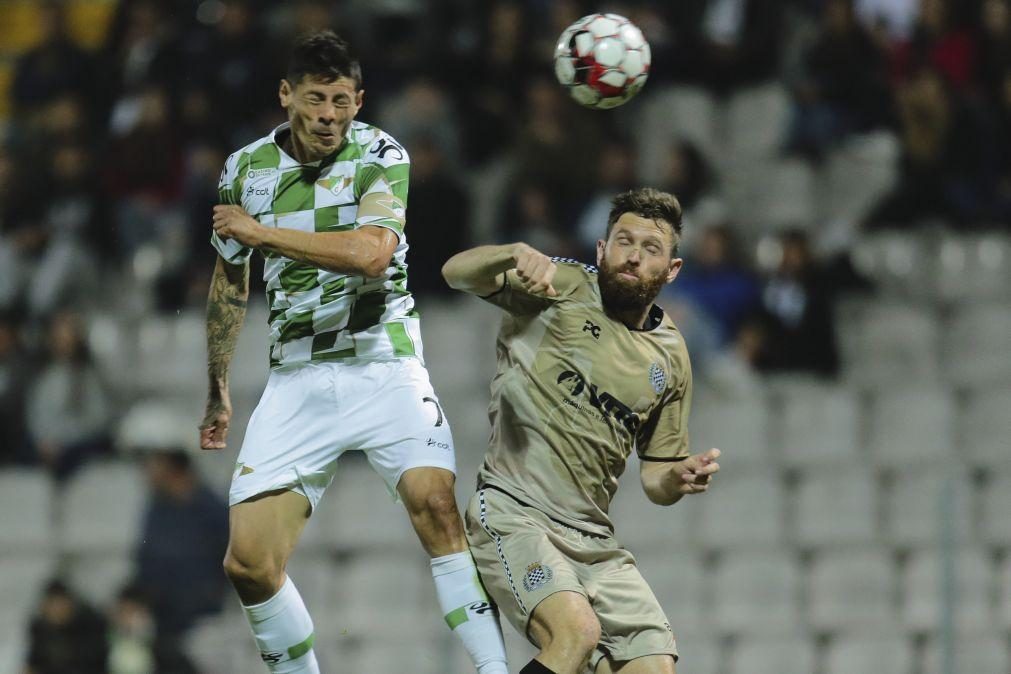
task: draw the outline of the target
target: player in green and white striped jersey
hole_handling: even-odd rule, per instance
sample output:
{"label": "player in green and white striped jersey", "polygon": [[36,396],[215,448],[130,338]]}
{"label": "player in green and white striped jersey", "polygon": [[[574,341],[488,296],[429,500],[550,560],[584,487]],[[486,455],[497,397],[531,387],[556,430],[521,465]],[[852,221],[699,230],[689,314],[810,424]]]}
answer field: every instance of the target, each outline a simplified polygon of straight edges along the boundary
{"label": "player in green and white striped jersey", "polygon": [[363,102],[360,67],[339,37],[328,31],[299,39],[278,95],[290,121],[228,157],[219,185],[221,205],[214,207],[212,242],[219,255],[211,286],[207,313],[210,392],[200,436],[203,449],[223,449],[231,413],[227,382],[228,368],[245,312],[251,251],[262,253],[269,306],[271,374],[263,395],[249,422],[230,490],[231,526],[225,569],[242,601],[264,662],[273,673],[319,672],[314,653],[312,620],[284,568],[309,515],[334,477],[339,456],[346,450],[363,450],[394,496],[404,502],[418,537],[431,557],[437,593],[447,624],[460,636],[481,674],[506,673],[506,659],[496,611],[481,587],[466,541],[453,493],[455,466],[451,433],[424,367],[418,319],[407,285],[405,222],[409,166],[408,152],[382,130],[354,120]]}

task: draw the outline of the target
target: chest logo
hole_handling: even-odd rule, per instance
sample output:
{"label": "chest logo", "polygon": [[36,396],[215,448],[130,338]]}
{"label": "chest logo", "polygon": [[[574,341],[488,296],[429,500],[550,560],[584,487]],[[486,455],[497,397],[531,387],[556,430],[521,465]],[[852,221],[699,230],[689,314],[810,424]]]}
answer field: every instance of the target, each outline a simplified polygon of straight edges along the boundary
{"label": "chest logo", "polygon": [[583,332],[589,332],[595,340],[599,340],[601,331],[601,327],[593,323],[589,320],[586,320],[584,325],[582,329]]}
{"label": "chest logo", "polygon": [[334,177],[324,178],[316,181],[316,184],[335,195],[339,194],[341,192],[349,185],[353,182],[353,178],[348,177]]}
{"label": "chest logo", "polygon": [[663,392],[666,386],[667,376],[664,370],[660,364],[654,361],[649,368],[649,376],[650,382],[655,393],[659,394]]}

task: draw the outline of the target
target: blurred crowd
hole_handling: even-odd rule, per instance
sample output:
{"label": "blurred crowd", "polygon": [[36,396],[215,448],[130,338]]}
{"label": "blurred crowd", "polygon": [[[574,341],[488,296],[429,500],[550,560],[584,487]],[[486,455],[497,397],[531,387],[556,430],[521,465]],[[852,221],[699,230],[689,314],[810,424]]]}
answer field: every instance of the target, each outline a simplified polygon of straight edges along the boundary
{"label": "blurred crowd", "polygon": [[[87,340],[87,313],[98,306],[138,317],[201,307],[215,255],[208,242],[216,182],[226,155],[285,121],[275,95],[291,41],[302,32],[331,27],[350,40],[363,63],[366,103],[358,118],[386,129],[409,149],[413,162],[408,212],[410,283],[421,304],[450,294],[438,271],[449,255],[473,243],[524,240],[547,253],[590,260],[613,193],[644,182],[676,193],[685,208],[685,271],[661,299],[685,333],[698,370],[714,385],[745,391],[764,372],[793,371],[831,378],[839,372],[833,308],[841,293],[873,291],[850,266],[844,247],[829,254],[818,246],[820,222],[804,229],[783,228],[763,246],[725,206],[726,184],[712,157],[686,138],[658,138],[665,169],[644,179],[631,125],[638,100],[610,114],[580,109],[555,82],[550,68],[555,38],[572,20],[595,11],[618,11],[641,26],[652,46],[653,66],[642,100],[671,86],[698,86],[718,101],[749,87],[776,81],[789,92],[792,104],[780,154],[815,165],[853,136],[875,132],[892,134],[899,146],[899,180],[853,228],[858,232],[890,227],[1006,228],[1011,216],[1011,8],[1009,0],[703,0],[604,2],[551,1],[375,0],[268,2],[261,0],[124,0],[115,4],[97,50],[77,45],[65,2],[38,2],[39,40],[12,58],[14,67],[0,155],[0,462],[42,465],[62,482],[84,461],[111,452],[117,386],[94,366]],[[57,640],[63,625],[76,620],[113,640],[87,638],[99,662],[148,629],[148,614],[179,631],[145,587],[127,586],[107,617],[77,605],[66,587],[54,582],[47,591],[31,635],[41,641]],[[33,673],[104,670],[49,663],[39,655]],[[166,471],[189,471],[175,454]]]}

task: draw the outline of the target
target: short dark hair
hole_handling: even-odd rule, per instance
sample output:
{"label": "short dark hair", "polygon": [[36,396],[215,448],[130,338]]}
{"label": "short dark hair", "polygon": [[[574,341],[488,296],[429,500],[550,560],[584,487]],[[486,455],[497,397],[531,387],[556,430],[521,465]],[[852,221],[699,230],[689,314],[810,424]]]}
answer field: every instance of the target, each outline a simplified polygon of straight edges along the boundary
{"label": "short dark hair", "polygon": [[670,225],[673,233],[673,243],[671,251],[672,256],[677,256],[682,228],[682,208],[676,197],[672,194],[647,187],[630,190],[620,194],[613,198],[612,205],[608,218],[605,240],[609,238],[614,225],[623,214],[630,213],[655,221],[662,220]]}
{"label": "short dark hair", "polygon": [[302,35],[296,41],[292,49],[285,77],[293,87],[307,76],[330,82],[342,77],[348,77],[354,81],[356,90],[362,90],[362,76],[360,64],[356,57],[352,54],[348,43],[331,30]]}

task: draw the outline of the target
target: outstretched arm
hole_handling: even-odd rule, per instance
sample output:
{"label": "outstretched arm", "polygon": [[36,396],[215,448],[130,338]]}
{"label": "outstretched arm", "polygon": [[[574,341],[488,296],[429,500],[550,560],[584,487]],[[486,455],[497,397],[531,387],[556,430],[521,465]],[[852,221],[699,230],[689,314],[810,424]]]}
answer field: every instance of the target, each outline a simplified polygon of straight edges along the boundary
{"label": "outstretched arm", "polygon": [[526,291],[532,294],[543,293],[552,298],[558,294],[552,285],[556,267],[550,258],[524,243],[480,246],[459,253],[450,258],[443,266],[442,273],[449,286],[455,289],[481,296],[487,296],[502,288],[504,281],[503,274],[513,270]]}
{"label": "outstretched arm", "polygon": [[219,256],[213,273],[208,299],[206,316],[209,388],[205,417],[200,427],[200,443],[202,449],[223,449],[226,445],[226,438],[231,415],[231,406],[228,385],[228,374],[230,364],[245,315],[249,286],[249,264],[233,265],[226,262]]}
{"label": "outstretched arm", "polygon": [[711,478],[720,468],[716,460],[720,455],[720,450],[712,449],[705,453],[693,455],[678,461],[642,461],[640,468],[640,476],[643,488],[648,498],[653,502],[660,505],[672,505],[688,494],[702,493],[708,490]]}

